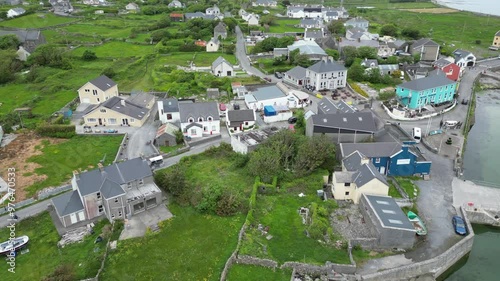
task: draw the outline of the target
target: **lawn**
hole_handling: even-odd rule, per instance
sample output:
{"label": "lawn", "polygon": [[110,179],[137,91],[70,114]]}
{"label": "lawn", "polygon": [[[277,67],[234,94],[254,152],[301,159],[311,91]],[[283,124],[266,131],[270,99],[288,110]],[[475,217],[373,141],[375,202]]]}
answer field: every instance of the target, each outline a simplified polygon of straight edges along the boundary
{"label": "lawn", "polygon": [[[393,179],[395,179],[401,188],[403,188],[410,198],[410,199],[418,197],[419,192],[420,194],[419,188],[411,181],[416,179],[412,178],[411,176],[410,178],[402,177],[396,177]],[[415,189],[417,194],[415,197]]]}
{"label": "lawn", "polygon": [[276,72],[285,72],[295,67],[294,65],[283,64],[281,65],[273,65],[273,59],[258,59],[257,63],[253,65],[262,71],[267,74],[273,74]]}
{"label": "lawn", "polygon": [[178,144],[180,145],[170,146],[160,146],[159,149],[162,153],[168,153],[173,152],[185,146],[182,144]]}
{"label": "lawn", "polygon": [[34,171],[40,175],[47,175],[47,179],[37,183],[27,188],[29,195],[33,195],[36,191],[49,186],[58,186],[70,179],[74,170],[91,168],[95,167],[101,159],[105,159],[104,164],[110,164],[114,160],[123,136],[118,135],[114,136],[76,136],[62,143],[45,145],[39,148],[44,154],[32,156],[28,161],[42,165]]}
{"label": "lawn", "polygon": [[155,53],[154,45],[140,45],[123,42],[112,41],[95,47],[80,47],[76,49],[71,54],[75,56],[81,57],[85,50],[90,50],[96,53],[97,57],[110,57],[114,58],[131,57],[141,57],[145,55]]}
{"label": "lawn", "polygon": [[185,208],[174,205],[169,205],[169,209],[174,214],[174,218],[162,224],[160,232],[142,238],[119,241],[117,250],[109,254],[100,280],[119,280],[123,281],[134,280],[218,280],[225,263],[236,247],[238,232],[244,222],[244,216],[223,217],[208,215],[203,215],[190,208]]}
{"label": "lawn", "polygon": [[160,63],[167,65],[167,64],[172,65],[189,66],[194,57],[194,64],[199,67],[206,67],[211,66],[214,61],[220,56],[224,57],[227,61],[233,64],[237,63],[236,57],[233,55],[218,52],[214,53],[200,52],[177,52],[169,54],[160,55],[159,60]]}
{"label": "lawn", "polygon": [[286,271],[278,269],[274,270],[264,267],[251,265],[233,264],[230,269],[226,279],[228,281],[260,281],[264,280],[269,281],[289,281],[291,277],[291,271]]}
{"label": "lawn", "polygon": [[73,22],[77,21],[77,19],[69,17],[57,16],[51,13],[35,13],[37,14],[32,14],[0,22],[0,26],[8,27],[23,28],[38,28],[51,26],[60,24],[64,23]]}
{"label": "lawn", "polygon": [[[101,234],[101,230],[108,220],[97,223],[94,229],[95,234],[87,236],[83,242],[76,244],[69,245],[61,249],[57,247],[59,237],[48,211],[37,216],[26,219],[16,224],[15,233],[17,237],[24,235],[28,235],[30,240],[28,245],[29,253],[19,254],[16,258],[16,266],[14,274],[8,272],[9,265],[5,262],[0,263],[0,270],[2,273],[2,280],[22,281],[42,280],[44,277],[53,272],[56,267],[62,264],[67,264],[72,265],[75,273],[76,280],[79,280],[95,276],[100,265],[105,243],[94,244],[96,237]],[[10,234],[8,227],[0,229],[0,241],[2,242],[7,240]]]}
{"label": "lawn", "polygon": [[296,32],[302,32],[305,30],[302,28],[296,27],[294,26],[300,24],[300,19],[277,19],[269,28],[269,32],[272,33]]}
{"label": "lawn", "polygon": [[391,181],[393,180],[388,180],[389,186],[389,190],[388,194],[390,197],[397,198],[402,198],[401,194],[399,192],[394,185],[395,184]]}
{"label": "lawn", "polygon": [[[296,211],[302,207],[309,207],[312,202],[316,203],[320,206],[325,206],[328,204],[335,204],[334,201],[323,202],[316,194],[316,190],[322,189],[323,176],[327,171],[318,171],[310,176],[283,183],[278,183],[281,187],[281,192],[275,195],[258,195],[256,207],[254,214],[255,220],[254,225],[261,224],[269,227],[269,234],[273,236],[272,240],[267,240],[255,227],[248,230],[242,245],[240,253],[259,257],[272,259],[282,263],[288,261],[295,261],[316,264],[323,264],[327,261],[346,264],[350,262],[347,250],[343,248],[338,249],[332,246],[327,245],[305,235],[306,226],[302,223],[302,219]],[[297,196],[302,192],[307,196],[301,197]]]}

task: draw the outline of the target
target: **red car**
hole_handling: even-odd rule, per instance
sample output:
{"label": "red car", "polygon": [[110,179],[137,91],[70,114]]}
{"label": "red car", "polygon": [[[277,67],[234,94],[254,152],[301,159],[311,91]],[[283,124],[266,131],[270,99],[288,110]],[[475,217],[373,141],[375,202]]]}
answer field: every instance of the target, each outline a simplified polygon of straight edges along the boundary
{"label": "red car", "polygon": [[272,79],[268,77],[264,77],[264,80],[268,82],[272,82]]}

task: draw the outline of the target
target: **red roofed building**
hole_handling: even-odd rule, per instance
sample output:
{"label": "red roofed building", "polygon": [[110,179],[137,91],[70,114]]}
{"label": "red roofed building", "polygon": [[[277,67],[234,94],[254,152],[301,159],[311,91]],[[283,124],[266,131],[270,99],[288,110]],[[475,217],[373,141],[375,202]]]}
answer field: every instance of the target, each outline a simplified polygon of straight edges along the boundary
{"label": "red roofed building", "polygon": [[435,69],[439,69],[443,71],[446,75],[446,77],[454,81],[458,81],[461,76],[461,69],[457,64],[453,63],[446,59],[442,58],[434,62],[433,65]]}
{"label": "red roofed building", "polygon": [[184,21],[184,15],[180,13],[171,13],[170,15],[170,19],[175,22],[180,22]]}
{"label": "red roofed building", "polygon": [[202,47],[206,47],[207,42],[203,40],[199,40],[201,39],[195,41],[195,45]]}

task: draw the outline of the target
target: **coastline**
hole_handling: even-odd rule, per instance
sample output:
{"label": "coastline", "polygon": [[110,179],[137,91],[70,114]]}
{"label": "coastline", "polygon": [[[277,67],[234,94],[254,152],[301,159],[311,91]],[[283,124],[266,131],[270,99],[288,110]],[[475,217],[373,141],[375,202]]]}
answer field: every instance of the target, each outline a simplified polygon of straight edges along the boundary
{"label": "coastline", "polygon": [[440,7],[452,9],[463,12],[467,12],[480,16],[492,17],[496,17],[500,18],[500,14],[491,14],[475,11],[473,11],[465,9],[459,9],[455,7],[449,6],[444,3],[440,3],[439,0],[431,0],[431,3],[435,4],[435,5]]}

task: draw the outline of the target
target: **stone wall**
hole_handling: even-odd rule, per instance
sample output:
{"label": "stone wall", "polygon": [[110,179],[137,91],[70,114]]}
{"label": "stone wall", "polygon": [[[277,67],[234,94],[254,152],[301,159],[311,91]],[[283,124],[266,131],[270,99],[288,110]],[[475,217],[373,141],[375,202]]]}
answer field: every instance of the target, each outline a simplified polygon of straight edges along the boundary
{"label": "stone wall", "polygon": [[269,268],[274,268],[278,267],[278,263],[276,261],[268,259],[264,259],[251,256],[243,255],[238,255],[234,261],[234,263],[240,264],[255,265],[256,265]]}
{"label": "stone wall", "polygon": [[500,211],[496,210],[487,210],[479,208],[470,207],[466,207],[465,209],[469,220],[471,223],[481,224],[485,224],[495,226],[500,226]]}
{"label": "stone wall", "polygon": [[351,239],[350,241],[353,246],[359,246],[363,249],[368,250],[382,250],[379,246],[378,239],[376,238],[353,238],[355,239]]}
{"label": "stone wall", "polygon": [[474,234],[471,224],[464,209],[465,208],[459,208],[466,223],[469,234],[442,254],[433,258],[428,260],[378,272],[361,276],[361,280],[376,280],[395,281],[404,280],[430,273],[435,279],[443,273],[469,252],[470,252],[473,244]]}

